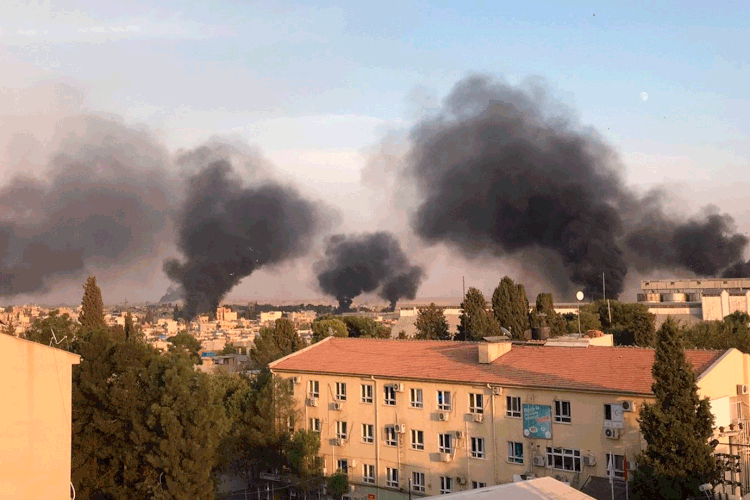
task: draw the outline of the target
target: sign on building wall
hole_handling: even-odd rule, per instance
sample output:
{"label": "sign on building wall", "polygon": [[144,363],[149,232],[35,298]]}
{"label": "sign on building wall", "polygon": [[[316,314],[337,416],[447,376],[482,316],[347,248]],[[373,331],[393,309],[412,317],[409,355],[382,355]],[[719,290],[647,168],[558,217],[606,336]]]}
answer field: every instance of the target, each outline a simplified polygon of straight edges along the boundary
{"label": "sign on building wall", "polygon": [[530,404],[523,404],[523,412],[524,436],[533,439],[551,439],[552,435],[551,430],[551,406]]}

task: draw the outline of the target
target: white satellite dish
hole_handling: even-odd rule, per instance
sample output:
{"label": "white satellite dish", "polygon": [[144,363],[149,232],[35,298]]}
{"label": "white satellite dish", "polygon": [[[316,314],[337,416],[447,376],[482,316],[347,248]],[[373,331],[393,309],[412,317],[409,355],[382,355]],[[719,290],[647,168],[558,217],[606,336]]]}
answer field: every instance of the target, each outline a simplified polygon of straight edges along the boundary
{"label": "white satellite dish", "polygon": [[577,300],[582,301],[584,297],[584,295],[582,291],[578,291],[576,294],[576,296]]}

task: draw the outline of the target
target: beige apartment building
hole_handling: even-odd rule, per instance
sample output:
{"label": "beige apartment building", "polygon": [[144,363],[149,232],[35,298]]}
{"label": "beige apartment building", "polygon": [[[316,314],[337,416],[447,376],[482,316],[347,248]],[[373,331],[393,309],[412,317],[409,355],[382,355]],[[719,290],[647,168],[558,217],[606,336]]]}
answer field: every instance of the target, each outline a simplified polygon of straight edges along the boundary
{"label": "beige apartment building", "polygon": [[0,365],[0,393],[2,397],[2,409],[0,413],[0,499],[16,500],[27,499],[67,500],[71,498],[71,427],[72,365],[79,364],[80,356],[65,351],[0,333],[0,350],[3,354],[3,361]]}
{"label": "beige apartment building", "polygon": [[[430,496],[510,482],[515,479],[550,476],[580,488],[590,476],[608,477],[607,462],[614,459],[614,477],[623,478],[634,457],[645,447],[637,422],[638,408],[646,401],[653,401],[651,372],[654,350],[611,346],[611,336],[597,339],[553,340],[545,344],[479,343],[330,338],[270,364],[275,375],[291,379],[299,409],[298,425],[321,432],[321,451],[328,474],[339,468],[347,472],[355,489],[351,496],[366,498],[369,493],[379,500],[403,500],[411,487],[412,494]],[[716,401],[717,436],[722,443],[747,441],[746,436],[727,427],[742,421],[748,405],[747,385],[750,356],[732,349],[725,351],[690,350],[685,353],[697,372],[701,395]]]}

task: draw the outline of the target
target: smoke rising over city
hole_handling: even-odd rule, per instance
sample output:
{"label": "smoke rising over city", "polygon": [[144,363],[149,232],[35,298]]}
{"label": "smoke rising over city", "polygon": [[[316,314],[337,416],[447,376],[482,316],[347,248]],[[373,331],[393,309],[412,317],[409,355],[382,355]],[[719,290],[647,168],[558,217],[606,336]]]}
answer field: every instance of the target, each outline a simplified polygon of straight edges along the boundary
{"label": "smoke rising over city", "polygon": [[348,311],[354,298],[362,294],[377,291],[379,296],[389,301],[391,310],[395,309],[397,301],[403,298],[414,299],[425,272],[421,267],[411,264],[401,248],[399,242],[392,234],[385,232],[356,235],[338,235],[331,237],[328,241],[325,253],[325,259],[317,264],[319,286],[325,293],[337,298],[340,311]]}
{"label": "smoke rising over city", "polygon": [[99,265],[121,270],[155,256],[154,236],[165,229],[170,197],[164,167],[166,152],[154,144],[147,134],[130,129],[116,122],[91,116],[68,120],[60,126],[71,131],[46,169],[46,176],[17,175],[0,188],[0,296],[43,293],[49,290],[56,280],[81,272],[89,265]]}
{"label": "smoke rising over city", "polygon": [[224,296],[242,279],[261,267],[280,263],[303,254],[310,248],[313,238],[324,226],[323,210],[316,204],[303,198],[296,190],[270,181],[260,185],[243,187],[243,182],[236,174],[229,162],[220,159],[189,178],[187,194],[178,217],[178,247],[185,257],[184,261],[172,259],[165,262],[164,268],[167,275],[182,286],[185,302],[184,315],[190,319],[200,312],[215,311]]}
{"label": "smoke rising over city", "polygon": [[550,252],[563,266],[538,264],[550,282],[565,291],[572,284],[583,289],[588,297],[601,297],[602,272],[606,277],[607,289],[614,297],[622,291],[627,269],[671,268],[688,270],[698,275],[713,275],[742,258],[748,239],[735,232],[732,217],[715,213],[693,220],[684,220],[677,214],[667,214],[657,200],[646,203],[624,183],[619,171],[624,170],[613,151],[593,131],[581,129],[569,113],[561,112],[542,87],[532,84],[517,88],[478,75],[457,83],[438,114],[422,121],[412,130],[412,147],[405,172],[421,194],[411,222],[414,230],[427,244],[445,243],[469,257],[484,255],[523,260],[539,249]]}

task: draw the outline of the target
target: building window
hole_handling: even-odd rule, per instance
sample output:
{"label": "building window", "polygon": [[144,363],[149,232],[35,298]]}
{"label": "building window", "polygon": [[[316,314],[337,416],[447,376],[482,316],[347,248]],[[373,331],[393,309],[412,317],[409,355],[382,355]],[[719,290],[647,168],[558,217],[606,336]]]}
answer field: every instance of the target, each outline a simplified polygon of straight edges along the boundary
{"label": "building window", "polygon": [[366,443],[374,443],[374,428],[373,424],[362,424],[362,441]]}
{"label": "building window", "polygon": [[319,418],[310,418],[309,421],[309,427],[311,431],[317,432],[321,432],[321,422]]}
{"label": "building window", "polygon": [[739,419],[743,419],[743,410],[742,406],[743,404],[741,400],[740,400],[735,403],[735,418]]}
{"label": "building window", "polygon": [[394,385],[384,385],[384,404],[387,405],[395,406],[396,402],[396,391]]}
{"label": "building window", "polygon": [[363,464],[363,483],[374,484],[375,482],[375,466],[371,464]]}
{"label": "building window", "polygon": [[605,426],[615,427],[614,423],[623,423],[623,416],[622,405],[618,404],[604,404],[604,416]]}
{"label": "building window", "polygon": [[423,408],[423,394],[422,389],[412,388],[410,390],[411,408]]}
{"label": "building window", "polygon": [[394,468],[386,468],[386,487],[398,488],[398,469]]}
{"label": "building window", "polygon": [[340,439],[347,439],[348,435],[347,428],[347,422],[343,421],[337,421],[336,424],[336,437]]}
{"label": "building window", "polygon": [[426,483],[425,478],[425,473],[421,472],[412,472],[412,490],[418,492],[425,492]]}
{"label": "building window", "polygon": [[472,481],[472,489],[486,488],[486,483],[484,482]]}
{"label": "building window", "polygon": [[579,450],[547,447],[547,462],[549,467],[559,470],[579,472],[581,471],[581,456]]}
{"label": "building window", "polygon": [[482,459],[485,458],[485,442],[484,438],[475,437],[471,437],[471,454],[472,458],[478,458]]}
{"label": "building window", "polygon": [[318,398],[319,396],[319,381],[315,380],[309,380],[308,383],[308,397],[313,398]]}
{"label": "building window", "polygon": [[385,429],[385,444],[388,446],[397,446],[398,443],[397,438],[398,435],[394,426],[387,426]]}
{"label": "building window", "polygon": [[523,464],[523,443],[519,442],[508,442],[508,462],[518,464]]}
{"label": "building window", "polygon": [[561,423],[571,423],[572,419],[571,414],[571,403],[568,401],[563,401],[555,400],[555,410],[554,421]]}
{"label": "building window", "polygon": [[450,434],[444,433],[446,434],[439,434],[439,453],[453,453],[453,447],[452,445],[453,443],[452,439],[454,437]]}
{"label": "building window", "polygon": [[[611,475],[610,471],[611,469],[614,473],[613,477],[616,478],[624,479],[625,475],[624,468],[625,470],[625,463],[623,455],[616,455],[607,453],[606,456],[607,478]],[[612,464],[610,464],[610,460],[614,460]]]}
{"label": "building window", "polygon": [[361,384],[361,403],[373,403],[373,386],[369,384]]}
{"label": "building window", "polygon": [[453,478],[446,476],[440,476],[440,494],[447,494],[453,492]]}
{"label": "building window", "polygon": [[451,411],[451,396],[450,391],[438,391],[437,394],[438,406],[438,410],[443,411]]}
{"label": "building window", "polygon": [[512,396],[506,396],[506,416],[516,418],[521,418],[521,398]]}
{"label": "building window", "polygon": [[338,382],[336,382],[336,393],[335,398],[340,401],[346,401],[347,397],[346,390],[346,383]]}
{"label": "building window", "polygon": [[470,413],[477,414],[483,414],[484,410],[483,409],[483,395],[476,393],[469,393],[469,409]]}
{"label": "building window", "polygon": [[348,463],[347,459],[339,459],[337,462],[338,466],[337,469],[346,474],[348,474]]}
{"label": "building window", "polygon": [[424,450],[424,434],[422,430],[417,430],[411,429],[411,448],[415,450]]}
{"label": "building window", "polygon": [[287,416],[287,426],[289,433],[294,433],[295,427],[295,416],[292,414]]}

